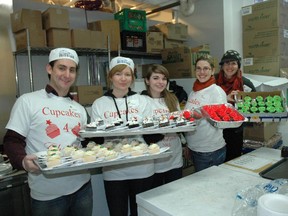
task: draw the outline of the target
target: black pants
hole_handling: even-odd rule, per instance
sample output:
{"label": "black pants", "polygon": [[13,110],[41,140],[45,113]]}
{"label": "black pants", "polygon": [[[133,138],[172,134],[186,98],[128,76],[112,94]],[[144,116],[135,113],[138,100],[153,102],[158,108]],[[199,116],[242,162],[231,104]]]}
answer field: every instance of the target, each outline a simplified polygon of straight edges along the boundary
{"label": "black pants", "polygon": [[128,214],[128,201],[129,199],[130,207],[130,215],[133,216],[137,216],[137,211],[136,194],[146,191],[152,188],[152,186],[153,176],[150,177],[142,179],[125,180],[119,181],[104,181],[105,190],[110,216],[127,216]]}
{"label": "black pants", "polygon": [[223,136],[225,140],[226,144],[226,160],[224,161],[228,161],[240,156],[241,156],[242,152],[243,144],[243,126],[241,126],[237,128],[228,128],[223,130]]}
{"label": "black pants", "polygon": [[160,173],[156,173],[154,174],[153,183],[153,188],[157,187],[162,185],[176,180],[182,178],[182,167],[178,168],[176,168],[168,171],[166,172]]}

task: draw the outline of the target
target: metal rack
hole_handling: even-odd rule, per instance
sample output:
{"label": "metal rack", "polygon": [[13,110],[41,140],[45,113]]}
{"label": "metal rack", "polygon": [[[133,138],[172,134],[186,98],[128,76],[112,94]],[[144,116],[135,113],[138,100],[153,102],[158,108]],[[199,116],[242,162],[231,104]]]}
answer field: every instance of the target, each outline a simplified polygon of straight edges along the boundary
{"label": "metal rack", "polygon": [[[32,63],[32,56],[39,56],[48,55],[50,51],[55,48],[49,47],[31,47],[29,39],[30,37],[29,33],[29,29],[26,29],[27,39],[27,47],[24,49],[18,50],[14,52],[13,52],[15,67],[15,71],[16,93],[17,99],[20,95],[19,78],[18,69],[17,56],[27,56],[29,72],[29,76],[30,90],[32,93],[34,90],[33,70]],[[161,58],[161,54],[148,53],[142,52],[124,50],[112,51],[110,49],[110,41],[109,36],[107,37],[108,45],[107,49],[102,49],[80,48],[73,48],[77,53],[80,56],[90,56],[94,55],[103,56],[107,56],[108,62],[110,62],[111,56],[117,56],[121,55],[126,57],[137,58],[142,57],[146,59],[159,59]],[[88,69],[88,80],[90,76],[90,71]],[[89,60],[88,59],[88,64],[90,64]],[[90,84],[89,80],[88,81]]]}

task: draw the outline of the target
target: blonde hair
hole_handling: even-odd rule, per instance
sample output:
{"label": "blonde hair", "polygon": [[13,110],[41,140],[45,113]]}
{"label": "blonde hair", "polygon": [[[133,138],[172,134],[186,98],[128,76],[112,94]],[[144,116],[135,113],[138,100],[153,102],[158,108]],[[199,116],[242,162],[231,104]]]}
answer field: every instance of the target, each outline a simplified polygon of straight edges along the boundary
{"label": "blonde hair", "polygon": [[203,61],[207,61],[210,65],[213,70],[215,68],[214,61],[213,57],[207,54],[206,54],[202,56],[201,56],[196,59],[195,66],[196,66],[198,62],[202,60]]}
{"label": "blonde hair", "polygon": [[[165,103],[168,108],[170,112],[177,111],[178,109],[178,100],[175,94],[171,93],[165,88],[161,93],[164,99]],[[146,74],[144,78],[148,81],[151,77],[152,73],[154,73],[163,74],[167,79],[167,86],[169,82],[169,73],[167,69],[163,66],[158,64],[154,64],[150,66],[149,67]],[[145,81],[144,81],[146,88],[147,91],[149,96],[152,97],[151,93],[150,88]]]}
{"label": "blonde hair", "polygon": [[116,74],[115,73],[123,71],[127,66],[130,69],[132,78],[132,81],[131,86],[132,84],[135,80],[134,70],[133,72],[132,69],[126,65],[122,64],[118,64],[120,65],[117,65],[111,69],[107,75],[107,85],[108,89],[111,89],[112,88],[112,84],[113,84],[111,81],[112,77]]}

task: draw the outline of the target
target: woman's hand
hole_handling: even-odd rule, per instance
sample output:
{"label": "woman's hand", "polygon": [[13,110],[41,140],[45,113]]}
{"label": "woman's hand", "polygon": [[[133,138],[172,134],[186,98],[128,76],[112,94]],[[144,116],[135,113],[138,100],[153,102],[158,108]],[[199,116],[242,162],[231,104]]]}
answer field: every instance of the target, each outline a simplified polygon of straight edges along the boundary
{"label": "woman's hand", "polygon": [[235,100],[235,96],[237,96],[237,95],[239,91],[240,90],[234,90],[232,91],[231,92],[231,93],[227,95],[227,101],[230,102],[234,102],[232,103],[237,102]]}

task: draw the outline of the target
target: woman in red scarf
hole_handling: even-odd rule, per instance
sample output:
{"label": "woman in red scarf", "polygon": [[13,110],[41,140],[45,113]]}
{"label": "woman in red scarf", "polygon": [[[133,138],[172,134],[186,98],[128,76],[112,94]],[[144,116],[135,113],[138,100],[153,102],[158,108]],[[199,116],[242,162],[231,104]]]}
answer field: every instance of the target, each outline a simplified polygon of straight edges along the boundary
{"label": "woman in red scarf", "polygon": [[[235,101],[234,97],[238,94],[239,91],[256,91],[256,90],[252,82],[248,79],[242,76],[241,65],[241,56],[237,51],[233,50],[228,50],[223,56],[219,64],[220,64],[221,68],[219,73],[215,75],[216,80],[216,84],[220,86],[226,93],[227,97],[227,101],[233,105],[234,105]],[[223,130],[223,135],[226,142],[226,146],[227,150],[226,155],[226,161],[230,160],[239,156],[242,154],[243,142],[243,126],[237,128],[228,128]]]}

